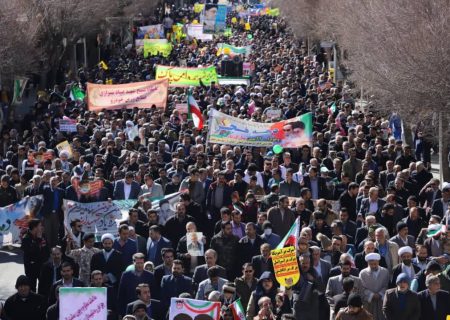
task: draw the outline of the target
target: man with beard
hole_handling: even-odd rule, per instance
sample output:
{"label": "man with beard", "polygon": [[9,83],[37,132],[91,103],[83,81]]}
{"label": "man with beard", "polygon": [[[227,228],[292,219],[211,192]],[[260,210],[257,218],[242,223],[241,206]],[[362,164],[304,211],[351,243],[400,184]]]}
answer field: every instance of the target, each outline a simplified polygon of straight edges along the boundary
{"label": "man with beard", "polygon": [[95,270],[100,270],[103,274],[103,282],[107,284],[112,286],[117,287],[124,267],[122,261],[121,253],[113,249],[113,244],[114,238],[112,234],[107,233],[102,236],[101,239],[103,250],[93,255],[91,261],[91,272]]}
{"label": "man with beard", "polygon": [[377,253],[370,253],[365,256],[366,263],[368,263],[368,267],[362,270],[359,276],[364,290],[364,296],[367,303],[367,309],[373,316],[374,320],[384,320],[384,316],[382,312],[382,299],[388,287],[389,279],[389,272],[384,268],[379,266],[379,261],[381,260],[381,256]]}
{"label": "man with beard", "polygon": [[398,249],[398,255],[400,258],[401,262],[393,268],[392,273],[392,280],[390,288],[394,288],[396,284],[394,281],[400,273],[405,273],[411,281],[420,271],[420,268],[412,264],[412,260],[413,252],[411,247],[406,246]]}
{"label": "man with beard", "polygon": [[221,232],[214,236],[211,240],[210,248],[215,250],[218,255],[218,264],[225,268],[227,271],[228,279],[234,279],[236,275],[236,267],[238,260],[238,258],[236,254],[238,247],[239,238],[233,235],[232,230],[232,225],[230,221],[222,222],[221,228]]}
{"label": "man with beard", "polygon": [[410,290],[409,287],[410,279],[406,273],[400,273],[396,278],[396,287],[386,291],[383,302],[383,312],[387,320],[419,320],[421,313],[421,307],[419,299],[416,293]]}
{"label": "man with beard", "polygon": [[362,292],[362,287],[361,280],[357,277],[350,274],[351,272],[352,263],[347,260],[340,264],[341,270],[341,274],[333,277],[329,278],[325,294],[327,299],[330,306],[330,314],[334,316],[334,303],[335,305],[334,297],[339,294],[342,294],[344,291],[343,287],[342,282],[344,278],[350,277],[354,280],[354,284],[355,292],[360,293]]}
{"label": "man with beard", "polygon": [[161,301],[163,305],[163,314],[165,314],[168,309],[170,305],[170,301],[172,297],[178,297],[182,293],[186,293],[193,294],[192,285],[192,279],[183,275],[183,264],[181,260],[174,260],[172,267],[172,274],[164,276],[161,281]]}
{"label": "man with beard", "polygon": [[361,296],[357,294],[350,294],[350,295],[347,301],[348,306],[340,311],[337,315],[335,319],[338,320],[372,320],[373,318],[367,310],[363,308],[363,304]]}

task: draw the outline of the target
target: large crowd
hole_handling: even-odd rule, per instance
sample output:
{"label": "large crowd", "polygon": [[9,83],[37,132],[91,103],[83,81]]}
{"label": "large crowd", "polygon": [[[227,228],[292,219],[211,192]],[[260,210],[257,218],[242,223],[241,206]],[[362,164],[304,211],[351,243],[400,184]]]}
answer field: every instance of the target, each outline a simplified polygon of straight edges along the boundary
{"label": "large crowd", "polygon": [[[252,54],[241,58],[253,65],[250,85],[203,85],[191,88],[206,121],[212,108],[233,116],[259,122],[273,122],[313,112],[313,143],[278,153],[268,148],[207,144],[208,126],[200,130],[174,106],[187,100],[186,89],[170,88],[166,110],[156,108],[90,112],[84,103],[70,99],[71,84],[67,82],[40,96],[23,123],[3,128],[0,148],[3,164],[1,169],[0,208],[15,203],[24,197],[42,195],[43,205],[39,215],[28,222],[28,230],[21,240],[25,271],[16,281],[17,293],[8,298],[3,305],[0,318],[10,320],[59,319],[59,288],[64,287],[107,287],[109,319],[166,319],[172,296],[222,302],[221,319],[235,319],[229,307],[239,297],[248,320],[312,319],[443,320],[450,312],[450,232],[445,228],[449,216],[450,184],[435,179],[430,172],[430,159],[420,132],[416,132],[414,148],[401,140],[401,123],[397,115],[379,114],[356,105],[350,87],[335,84],[328,71],[327,56],[322,50],[312,57],[282,18],[265,15],[251,18],[251,31],[239,17],[230,37],[218,36],[209,42],[181,40],[168,57],[153,56],[145,59],[133,51],[113,47],[108,51],[107,68],[79,69],[77,82],[84,89],[88,82],[117,84],[155,79],[155,65],[218,66],[224,55],[217,55],[216,43],[225,42],[238,46],[252,45]],[[103,234],[99,240],[94,234],[83,232],[82,220],[71,221],[69,230],[63,229],[63,199],[84,203],[102,201],[137,199],[136,204],[118,227],[117,234]],[[287,234],[299,216],[301,228],[295,243],[301,279],[291,287],[280,286],[274,274],[271,253]],[[178,22],[184,23],[198,19],[192,8],[174,8],[162,21],[167,32]],[[203,232],[198,242],[205,251],[202,256],[191,256],[186,237],[187,232]],[[152,208],[151,198],[159,198],[182,191],[176,206]],[[94,195],[79,194],[80,185],[101,179],[103,187]],[[77,120],[77,132],[69,134],[58,130],[59,120],[64,117]],[[65,139],[72,145],[73,157],[54,148]],[[36,162],[28,155],[53,151],[54,158]],[[139,127],[139,135],[129,140],[130,127]],[[232,11],[228,18],[229,23],[236,12]]]}

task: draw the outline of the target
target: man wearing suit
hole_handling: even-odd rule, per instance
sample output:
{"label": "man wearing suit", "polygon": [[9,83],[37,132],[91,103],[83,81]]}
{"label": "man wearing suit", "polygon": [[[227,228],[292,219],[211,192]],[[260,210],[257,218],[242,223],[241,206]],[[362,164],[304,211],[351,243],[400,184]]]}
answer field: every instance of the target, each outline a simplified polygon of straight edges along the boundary
{"label": "man wearing suit", "polygon": [[104,279],[104,283],[113,286],[117,288],[122,273],[125,267],[122,262],[122,257],[121,253],[113,249],[113,244],[114,238],[112,234],[104,234],[101,238],[103,249],[102,251],[93,255],[91,261],[91,271],[98,270],[102,271]]}
{"label": "man wearing suit", "polygon": [[245,236],[239,240],[238,250],[240,251],[241,261],[240,266],[247,262],[251,262],[252,258],[257,255],[258,255],[260,251],[260,247],[264,242],[260,236],[256,232],[256,224],[252,222],[248,222],[245,226],[245,232],[246,236]]}
{"label": "man wearing suit", "polygon": [[138,182],[134,181],[134,172],[126,172],[125,179],[117,181],[114,188],[113,197],[114,200],[119,200],[138,199],[142,191],[140,186]]}
{"label": "man wearing suit", "polygon": [[[357,183],[353,182],[348,185],[347,190],[348,191],[346,191],[340,195],[339,199],[341,211],[344,207],[346,209],[348,214],[351,221],[355,221],[357,216],[356,205],[356,201],[359,190],[359,187]],[[354,233],[352,236],[354,237]]]}
{"label": "man wearing suit", "polygon": [[412,235],[408,235],[408,228],[406,223],[402,221],[399,221],[396,226],[397,231],[397,235],[391,238],[390,241],[397,243],[398,247],[400,248],[406,246],[408,246],[412,248],[415,248],[415,239]]}
{"label": "man wearing suit", "polygon": [[294,172],[292,168],[290,168],[286,170],[286,177],[285,181],[282,181],[279,186],[280,188],[280,195],[284,195],[290,197],[300,197],[300,190],[301,188],[299,183],[294,181],[293,180],[293,176]]}
{"label": "man wearing suit", "polygon": [[292,225],[295,221],[295,216],[293,212],[289,208],[289,200],[287,196],[279,196],[278,207],[273,207],[269,209],[268,214],[268,221],[272,223],[273,232],[277,234],[282,238],[287,234]]}
{"label": "man wearing suit", "polygon": [[343,207],[341,207],[339,214],[339,219],[342,223],[343,227],[343,234],[351,237],[353,240],[352,244],[354,243],[355,235],[356,237],[357,226],[355,222],[351,220],[350,219],[349,213],[347,208]]}
{"label": "man wearing suit", "polygon": [[127,304],[126,313],[128,315],[133,313],[133,306],[137,303],[143,302],[146,306],[146,313],[149,318],[154,319],[162,319],[164,318],[161,312],[161,305],[160,301],[152,298],[152,296],[149,285],[145,283],[140,283],[136,288],[136,294],[138,299]]}
{"label": "man wearing suit", "polygon": [[322,283],[323,283],[324,289],[328,282],[330,272],[331,268],[331,264],[327,261],[323,259],[319,258],[321,257],[321,251],[320,247],[315,246],[310,247],[310,248],[312,252],[312,266],[315,270]]}
{"label": "man wearing suit", "polygon": [[178,260],[174,260],[172,268],[172,275],[164,276],[161,282],[161,298],[163,314],[166,313],[170,305],[170,301],[172,297],[178,297],[182,293],[188,293],[192,295],[193,293],[192,279],[183,275],[182,261]]}
{"label": "man wearing suit", "polygon": [[397,276],[395,283],[396,283],[396,287],[386,291],[383,301],[383,313],[385,316],[386,320],[419,320],[421,315],[421,307],[419,299],[416,293],[410,290],[409,289],[409,285],[410,279],[406,273],[402,273]]}
{"label": "man wearing suit", "polygon": [[43,198],[43,202],[41,210],[41,213],[43,217],[44,232],[46,235],[49,247],[52,247],[56,246],[58,242],[58,235],[60,232],[60,222],[63,218],[63,213],[62,209],[63,199],[65,193],[63,189],[57,187],[59,182],[58,177],[52,177],[49,184],[44,186],[42,190]]}
{"label": "man wearing suit", "polygon": [[164,196],[164,192],[162,186],[159,184],[154,182],[153,178],[151,174],[145,174],[144,177],[145,184],[141,187],[142,192],[141,190],[142,195],[150,199],[155,198],[163,198]]}
{"label": "man wearing suit", "polygon": [[373,213],[378,214],[380,213],[385,203],[386,202],[378,197],[379,193],[379,191],[377,187],[373,187],[369,189],[369,197],[362,200],[360,209],[358,215],[360,215],[364,217],[369,213]]}
{"label": "man wearing suit", "polygon": [[53,305],[56,301],[56,292],[55,294],[56,287],[60,286],[67,287],[84,287],[84,283],[78,279],[74,277],[74,271],[73,264],[69,262],[63,262],[61,266],[61,279],[54,282],[50,289],[49,293],[49,297],[48,299],[49,305]]}
{"label": "man wearing suit", "polygon": [[363,289],[364,295],[364,299],[366,302],[366,308],[373,316],[375,320],[385,320],[382,311],[382,302],[385,292],[388,288],[390,274],[387,269],[379,266],[379,264],[381,257],[378,253],[370,253],[365,256],[366,263],[367,262],[369,266],[361,271],[359,276]]}
{"label": "man wearing suit", "polygon": [[222,292],[223,287],[228,281],[227,279],[219,277],[219,270],[217,266],[213,266],[207,270],[208,279],[203,280],[199,285],[197,293],[195,299],[200,300],[208,300],[208,296],[210,292],[215,291]]}
{"label": "man wearing suit", "polygon": [[216,264],[217,260],[217,253],[214,249],[210,249],[205,252],[204,256],[205,264],[197,266],[194,271],[193,278],[193,282],[194,288],[198,287],[199,283],[208,278],[207,274],[207,270],[216,265],[219,271],[219,277],[224,278],[226,278],[227,274],[226,269]]}
{"label": "man wearing suit", "polygon": [[135,232],[141,236],[146,238],[147,236],[148,238],[148,230],[145,225],[144,221],[139,220],[139,210],[135,208],[131,208],[130,210],[129,208],[129,216],[127,219],[120,222],[119,225],[126,224],[126,225],[134,227]]}
{"label": "man wearing suit", "polygon": [[395,180],[394,162],[392,160],[388,160],[386,163],[386,170],[380,172],[379,175],[379,181],[383,189],[386,190],[390,182]]}
{"label": "man wearing suit", "polygon": [[351,181],[355,181],[356,174],[361,171],[362,166],[362,162],[360,159],[356,158],[356,149],[352,148],[349,151],[349,159],[345,160],[343,163],[342,169],[343,173],[344,173],[349,176]]}
{"label": "man wearing suit", "polygon": [[37,293],[43,296],[48,296],[52,284],[61,278],[62,253],[61,249],[58,247],[54,247],[51,251],[51,256],[50,260],[42,265],[40,272],[38,289]]}
{"label": "man wearing suit", "polygon": [[440,289],[440,278],[436,275],[429,275],[426,279],[426,283],[427,289],[418,293],[418,295],[421,307],[421,320],[445,320],[450,313],[450,294],[446,291]]}
{"label": "man wearing suit", "polygon": [[450,200],[450,183],[444,183],[442,190],[442,198],[434,200],[432,207],[431,214],[433,215],[437,215],[443,218],[448,209],[448,204]]}
{"label": "man wearing suit", "polygon": [[259,279],[262,273],[266,272],[267,271],[273,272],[273,267],[272,260],[270,256],[270,254],[271,248],[269,244],[266,243],[261,245],[260,249],[261,255],[255,256],[253,257],[251,262],[254,270],[254,276]]}
{"label": "man wearing suit", "polygon": [[167,275],[171,275],[172,274],[172,270],[173,262],[175,258],[175,251],[171,248],[163,248],[161,252],[162,260],[163,258],[163,263],[155,267],[154,271],[155,283],[157,284],[156,289],[157,290],[153,292],[153,296],[157,298],[158,300],[160,297],[160,288],[159,284],[160,284],[163,277]]}
{"label": "man wearing suit", "polygon": [[172,243],[166,238],[161,236],[161,227],[158,225],[152,225],[149,230],[149,237],[147,241],[147,260],[152,261],[155,266],[159,265],[163,262],[161,254],[163,248],[172,248]]}
{"label": "man wearing suit", "polygon": [[326,185],[326,179],[322,177],[318,176],[318,169],[315,167],[310,167],[308,173],[308,175],[304,176],[303,181],[303,186],[311,190],[312,198],[313,199],[319,199],[323,198],[327,200],[329,191]]}
{"label": "man wearing suit", "polygon": [[145,256],[147,253],[147,239],[142,236],[136,233],[136,231],[134,227],[133,226],[129,226],[129,238],[135,242],[137,249],[138,250],[135,252],[140,252],[144,254]]}
{"label": "man wearing suit", "polygon": [[133,258],[134,270],[125,271],[122,275],[120,281],[118,292],[118,302],[119,306],[118,311],[121,316],[125,315],[127,305],[136,299],[136,287],[140,284],[144,283],[148,285],[151,291],[156,291],[156,285],[154,277],[152,273],[144,269],[145,258],[144,254],[140,253],[135,253],[132,258]]}
{"label": "man wearing suit", "polygon": [[355,247],[358,248],[361,242],[363,242],[368,236],[370,227],[375,225],[376,223],[376,217],[370,214],[365,217],[365,226],[361,227],[356,230],[355,241]]}
{"label": "man wearing suit", "polygon": [[396,284],[394,281],[400,273],[405,273],[411,281],[420,271],[420,268],[413,264],[412,265],[412,260],[413,252],[412,248],[408,246],[404,246],[398,250],[398,255],[400,258],[401,262],[392,269],[392,280],[390,288],[394,288]]}
{"label": "man wearing suit", "polygon": [[334,309],[335,303],[334,298],[335,296],[344,292],[342,281],[347,277],[351,277],[354,281],[354,288],[355,292],[362,295],[363,291],[362,290],[361,280],[357,277],[350,275],[352,265],[350,261],[346,261],[340,264],[341,268],[341,273],[340,275],[329,278],[325,294],[330,307],[330,315],[334,318]]}

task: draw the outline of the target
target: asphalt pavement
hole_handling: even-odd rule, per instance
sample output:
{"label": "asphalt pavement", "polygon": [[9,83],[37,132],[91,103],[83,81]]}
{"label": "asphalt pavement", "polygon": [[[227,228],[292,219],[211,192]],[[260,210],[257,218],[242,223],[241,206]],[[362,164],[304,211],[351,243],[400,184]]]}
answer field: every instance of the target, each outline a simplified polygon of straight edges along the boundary
{"label": "asphalt pavement", "polygon": [[20,248],[14,247],[10,251],[7,246],[4,248],[0,249],[0,301],[5,301],[8,297],[16,292],[15,285],[16,280],[19,275],[24,274],[23,259],[22,250],[21,252]]}

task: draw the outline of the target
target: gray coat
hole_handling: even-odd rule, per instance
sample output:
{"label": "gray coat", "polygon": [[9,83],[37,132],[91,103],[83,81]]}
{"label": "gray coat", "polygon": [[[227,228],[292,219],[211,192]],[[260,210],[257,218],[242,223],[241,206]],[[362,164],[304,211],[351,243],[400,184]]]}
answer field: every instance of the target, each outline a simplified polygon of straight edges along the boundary
{"label": "gray coat", "polygon": [[[334,319],[335,316],[334,311],[334,306],[335,304],[334,297],[339,294],[343,293],[343,287],[342,283],[343,279],[342,275],[340,275],[329,278],[325,294],[327,300],[330,306],[330,319]],[[350,276],[354,281],[354,291],[363,297],[363,290],[361,280],[357,277],[350,275]]]}
{"label": "gray coat", "polygon": [[[387,269],[379,266],[379,272],[375,279],[369,267],[362,270],[359,276],[361,280],[362,285],[364,294],[365,307],[373,316],[375,320],[384,320],[385,318],[382,311],[382,303],[385,292],[388,288],[389,279],[390,275]],[[373,299],[374,292],[380,294],[380,299],[377,300]]]}

